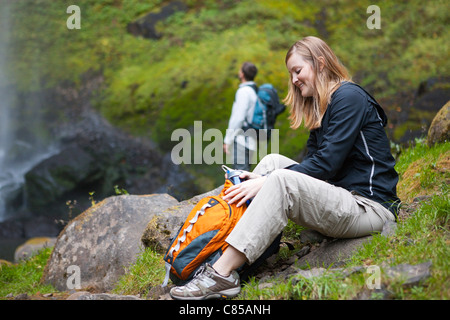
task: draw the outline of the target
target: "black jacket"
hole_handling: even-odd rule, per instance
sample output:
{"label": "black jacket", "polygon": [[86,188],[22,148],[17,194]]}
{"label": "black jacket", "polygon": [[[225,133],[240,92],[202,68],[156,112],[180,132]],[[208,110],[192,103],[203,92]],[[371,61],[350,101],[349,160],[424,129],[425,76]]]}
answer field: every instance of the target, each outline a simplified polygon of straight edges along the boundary
{"label": "black jacket", "polygon": [[288,167],[288,168],[311,176],[354,192],[380,203],[396,215],[399,202],[396,192],[396,187],[398,180],[398,175],[394,168],[395,162],[390,150],[390,144],[384,129],[387,122],[387,116],[381,107],[371,95],[358,85],[350,82],[343,82],[339,88],[334,92],[323,118],[321,127],[311,131],[307,144],[308,153],[304,160],[299,164]]}

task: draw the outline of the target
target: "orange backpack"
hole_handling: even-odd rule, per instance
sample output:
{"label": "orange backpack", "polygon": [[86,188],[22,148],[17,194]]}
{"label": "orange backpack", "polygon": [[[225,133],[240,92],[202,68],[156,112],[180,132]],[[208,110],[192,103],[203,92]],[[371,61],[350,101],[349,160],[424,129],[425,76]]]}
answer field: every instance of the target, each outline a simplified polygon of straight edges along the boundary
{"label": "orange backpack", "polygon": [[246,210],[247,206],[236,207],[236,204],[229,205],[222,197],[227,189],[234,184],[226,178],[224,187],[219,195],[206,197],[200,200],[190,213],[185,222],[174,238],[164,257],[166,268],[166,276],[162,287],[166,286],[170,277],[175,284],[180,285],[191,279],[194,275],[196,270],[205,262],[212,264],[217,260],[228,246],[228,244],[225,240]]}

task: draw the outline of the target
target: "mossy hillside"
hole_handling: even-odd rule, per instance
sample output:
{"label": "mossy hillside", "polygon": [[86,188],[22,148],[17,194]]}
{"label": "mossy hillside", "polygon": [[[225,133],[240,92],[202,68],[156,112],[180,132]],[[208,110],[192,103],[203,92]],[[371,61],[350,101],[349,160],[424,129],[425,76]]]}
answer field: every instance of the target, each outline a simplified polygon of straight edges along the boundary
{"label": "mossy hillside", "polygon": [[[20,91],[33,91],[48,88],[64,82],[80,83],[83,74],[90,70],[99,70],[107,72],[135,57],[136,53],[145,51],[145,47],[140,45],[140,39],[127,35],[125,28],[126,24],[143,13],[156,9],[162,1],[152,1],[144,2],[136,0],[119,1],[101,0],[84,0],[78,1],[62,0],[57,2],[45,0],[18,0],[5,5],[2,9],[10,11],[10,30],[8,60],[12,62],[8,66],[8,72],[11,76],[10,81],[16,85]],[[66,11],[70,5],[76,5],[80,7],[81,13],[81,29],[69,30],[65,24],[70,15]]]}
{"label": "mossy hillside", "polygon": [[448,185],[450,181],[450,141],[430,147],[421,140],[417,140],[415,147],[409,147],[400,158],[395,168],[400,172],[400,178],[398,186],[398,194],[400,199],[406,203],[410,203],[417,197],[429,196],[433,194],[442,194],[448,192]]}

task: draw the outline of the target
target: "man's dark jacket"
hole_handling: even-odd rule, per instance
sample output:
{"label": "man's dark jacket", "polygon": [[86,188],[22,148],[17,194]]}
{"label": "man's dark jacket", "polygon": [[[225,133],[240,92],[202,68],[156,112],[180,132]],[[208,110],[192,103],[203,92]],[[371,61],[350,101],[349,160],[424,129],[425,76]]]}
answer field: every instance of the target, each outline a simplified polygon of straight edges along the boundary
{"label": "man's dark jacket", "polygon": [[339,88],[334,92],[323,118],[321,127],[311,131],[307,144],[308,154],[302,162],[288,168],[311,176],[356,193],[380,203],[396,215],[399,202],[396,192],[396,187],[398,180],[398,175],[394,168],[395,162],[390,150],[390,144],[384,129],[387,123],[387,116],[381,107],[373,97],[358,85],[350,82],[343,82]]}

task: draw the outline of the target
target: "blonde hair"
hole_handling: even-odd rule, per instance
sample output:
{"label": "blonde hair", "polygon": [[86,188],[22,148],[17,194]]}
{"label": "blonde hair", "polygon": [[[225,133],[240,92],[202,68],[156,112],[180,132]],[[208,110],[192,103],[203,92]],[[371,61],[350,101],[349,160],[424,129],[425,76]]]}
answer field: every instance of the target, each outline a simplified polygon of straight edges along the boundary
{"label": "blonde hair", "polygon": [[[315,88],[314,93],[312,97],[303,97],[299,88],[294,85],[290,79],[289,84],[289,88],[287,96],[283,101],[290,109],[291,128],[296,129],[304,122],[305,127],[312,130],[320,127],[323,116],[331,99],[333,92],[339,88],[341,81],[352,81],[346,68],[341,63],[329,46],[322,40],[316,37],[310,36],[302,39],[293,44],[286,55],[285,64],[293,54],[298,54],[307,62],[311,65],[315,75],[313,84]],[[323,63],[323,69],[321,70],[321,63]]]}

